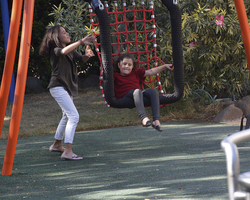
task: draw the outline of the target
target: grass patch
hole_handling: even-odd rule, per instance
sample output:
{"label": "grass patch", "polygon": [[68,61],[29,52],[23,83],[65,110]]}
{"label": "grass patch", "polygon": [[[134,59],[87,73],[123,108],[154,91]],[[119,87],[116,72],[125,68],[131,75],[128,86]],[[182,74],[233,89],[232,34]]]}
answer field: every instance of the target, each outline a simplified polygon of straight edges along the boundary
{"label": "grass patch", "polygon": [[[110,108],[105,105],[99,88],[94,87],[88,88],[79,91],[79,96],[73,99],[79,113],[80,119],[76,131],[101,129],[124,126],[128,126],[141,125],[141,123],[136,109],[126,109]],[[61,110],[57,103],[51,96],[49,92],[43,92],[45,93],[33,94],[26,94],[24,100],[22,115],[19,132],[19,137],[23,137],[50,134],[54,134],[62,115]],[[188,119],[212,121],[213,119],[222,109],[218,104],[203,105],[182,99],[177,102],[161,108],[161,122],[176,120],[184,120]],[[8,103],[1,135],[1,139],[7,139],[9,131],[9,127],[11,116],[12,104]],[[151,108],[145,108],[151,119]]]}

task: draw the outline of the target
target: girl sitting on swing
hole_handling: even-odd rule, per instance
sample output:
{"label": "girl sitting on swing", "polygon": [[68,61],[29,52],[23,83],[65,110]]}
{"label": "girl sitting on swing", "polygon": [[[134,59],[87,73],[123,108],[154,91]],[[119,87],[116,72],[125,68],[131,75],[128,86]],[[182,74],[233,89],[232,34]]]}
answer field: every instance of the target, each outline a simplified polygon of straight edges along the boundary
{"label": "girl sitting on swing", "polygon": [[[142,91],[139,85],[144,83],[146,77],[155,75],[161,72],[166,69],[173,70],[174,66],[171,64],[166,64],[147,70],[141,68],[136,70],[134,57],[130,54],[124,54],[119,57],[115,63],[114,68],[114,90],[116,99],[127,98],[131,98],[133,99],[141,120],[143,127],[147,127],[151,126],[158,131],[162,131],[159,119],[160,117],[160,109],[159,94],[157,90],[153,88],[147,89]],[[152,112],[153,118],[153,122],[151,122],[146,113],[143,100],[143,97],[149,98],[151,103]]]}

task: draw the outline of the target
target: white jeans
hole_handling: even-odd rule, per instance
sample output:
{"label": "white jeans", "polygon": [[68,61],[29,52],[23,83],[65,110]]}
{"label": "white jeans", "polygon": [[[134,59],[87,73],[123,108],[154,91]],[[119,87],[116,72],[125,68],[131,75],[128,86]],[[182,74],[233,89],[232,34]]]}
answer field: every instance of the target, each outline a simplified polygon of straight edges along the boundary
{"label": "white jeans", "polygon": [[79,115],[77,110],[73,102],[73,99],[66,90],[62,87],[54,87],[49,90],[52,96],[57,102],[61,108],[62,110],[63,115],[57,128],[57,130],[55,134],[55,139],[58,140],[63,140],[64,134],[65,136],[64,143],[73,143],[74,133],[75,135],[75,130],[79,120]]}

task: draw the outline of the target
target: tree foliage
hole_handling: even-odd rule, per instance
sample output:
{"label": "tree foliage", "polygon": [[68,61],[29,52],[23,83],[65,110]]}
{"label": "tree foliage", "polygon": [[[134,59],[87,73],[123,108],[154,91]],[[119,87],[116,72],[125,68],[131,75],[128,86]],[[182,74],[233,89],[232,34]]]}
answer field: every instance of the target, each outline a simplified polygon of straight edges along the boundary
{"label": "tree foliage", "polygon": [[[62,0],[36,0],[34,7],[34,13],[32,33],[31,44],[29,63],[28,72],[28,76],[38,77],[43,81],[45,86],[47,85],[50,77],[50,64],[47,58],[43,58],[39,54],[39,48],[46,30],[47,24],[54,18],[47,15],[52,11],[52,5],[58,5]],[[15,78],[17,69],[19,53],[20,38],[22,29],[22,18],[21,18],[17,48],[16,52],[11,52],[16,54],[15,65],[14,63]],[[1,44],[0,50],[0,78],[2,77],[5,59],[5,50]],[[13,0],[8,0],[9,12],[9,17],[11,17],[12,7]],[[2,29],[0,29],[0,41],[3,45],[4,38]],[[2,19],[1,17],[0,23]]]}
{"label": "tree foliage", "polygon": [[[180,1],[179,5],[182,15],[182,26],[184,58],[185,76],[185,95],[189,94],[192,89],[199,88],[205,86],[205,90],[212,94],[217,95],[220,97],[229,97],[233,95],[240,96],[248,95],[249,89],[249,74],[246,57],[236,10],[233,0],[224,1],[220,0],[186,0],[184,1]],[[169,23],[165,23],[163,16],[167,12],[165,8],[157,7],[156,17],[158,25],[165,33],[169,33],[171,31]],[[171,55],[167,43],[160,42],[161,48],[161,54],[167,56],[166,52]],[[245,0],[245,4],[248,16],[249,16],[249,11],[250,3]],[[158,0],[156,6],[160,4]],[[221,16],[223,20],[219,20]]]}

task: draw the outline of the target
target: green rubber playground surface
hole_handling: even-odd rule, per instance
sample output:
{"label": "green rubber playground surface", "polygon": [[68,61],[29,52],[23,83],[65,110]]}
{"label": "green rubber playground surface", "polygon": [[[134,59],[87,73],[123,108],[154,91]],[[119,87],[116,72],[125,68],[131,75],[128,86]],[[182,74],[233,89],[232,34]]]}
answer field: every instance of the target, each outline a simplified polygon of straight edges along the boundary
{"label": "green rubber playground surface", "polygon": [[[48,150],[53,141],[53,135],[48,135],[23,138],[18,139],[12,175],[8,176],[0,176],[0,200],[36,199],[53,200],[63,199],[106,200],[119,200],[126,199],[130,200],[181,199],[228,199],[225,152],[220,148],[220,142],[228,135],[239,131],[239,126],[196,121],[177,121],[162,123],[163,132],[158,132],[151,127],[134,126],[91,131],[77,132],[75,136],[73,147],[74,152],[84,157],[83,161],[62,161],[59,153],[53,153]],[[249,171],[250,147],[249,142],[240,145],[241,171]],[[0,140],[0,165],[2,169],[7,140]]]}

